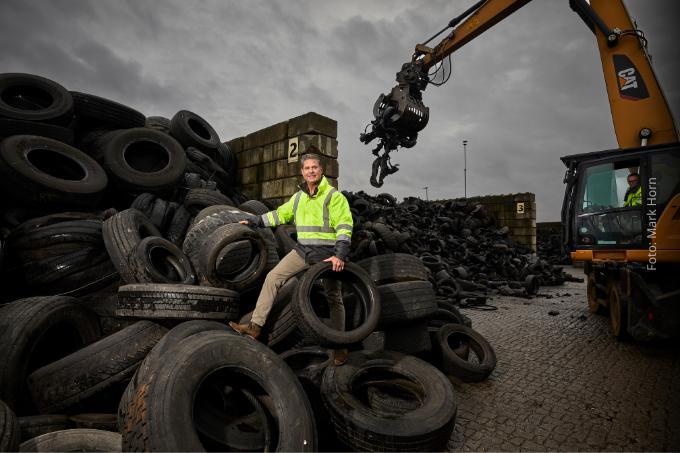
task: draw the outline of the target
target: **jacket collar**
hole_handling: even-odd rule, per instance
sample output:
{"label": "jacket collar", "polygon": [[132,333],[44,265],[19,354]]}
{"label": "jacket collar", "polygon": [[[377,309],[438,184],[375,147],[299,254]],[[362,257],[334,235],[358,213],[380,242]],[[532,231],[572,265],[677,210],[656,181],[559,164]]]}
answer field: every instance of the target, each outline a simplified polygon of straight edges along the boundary
{"label": "jacket collar", "polygon": [[306,194],[311,198],[317,197],[319,195],[326,192],[330,184],[324,175],[322,178],[314,194],[310,194],[309,191],[308,186],[305,180],[297,187]]}

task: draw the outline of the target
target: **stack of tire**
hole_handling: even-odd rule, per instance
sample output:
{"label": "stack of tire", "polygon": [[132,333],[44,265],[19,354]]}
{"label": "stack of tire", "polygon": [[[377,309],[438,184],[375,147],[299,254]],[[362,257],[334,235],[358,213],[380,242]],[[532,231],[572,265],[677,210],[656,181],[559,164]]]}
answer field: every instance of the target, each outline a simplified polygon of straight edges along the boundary
{"label": "stack of tire", "polygon": [[[171,119],[144,116],[133,109],[101,97],[70,91],[45,78],[23,74],[0,74],[0,184],[4,195],[0,203],[0,272],[3,288],[0,316],[0,450],[45,451],[102,450],[318,450],[335,439],[346,449],[410,451],[444,449],[455,424],[456,408],[452,384],[435,366],[411,354],[425,351],[389,351],[372,340],[383,331],[388,339],[414,319],[422,327],[423,313],[381,316],[381,296],[388,297],[391,282],[376,284],[364,267],[349,262],[343,274],[334,275],[328,263],[317,264],[282,288],[261,344],[226,330],[225,322],[248,316],[265,275],[294,244],[295,229],[280,226],[275,232],[238,223],[270,210],[257,200],[245,200],[234,187],[235,158],[207,122],[192,112],[180,111]],[[321,279],[340,278],[346,291],[347,330],[330,329]],[[327,348],[346,348],[353,351],[344,367],[331,367]]]}

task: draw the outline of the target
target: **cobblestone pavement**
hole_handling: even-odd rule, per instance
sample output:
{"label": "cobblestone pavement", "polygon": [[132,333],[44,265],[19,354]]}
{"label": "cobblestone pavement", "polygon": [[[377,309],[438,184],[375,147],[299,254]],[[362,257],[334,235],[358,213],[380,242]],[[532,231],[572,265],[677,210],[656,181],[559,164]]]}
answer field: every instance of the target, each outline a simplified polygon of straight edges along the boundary
{"label": "cobblestone pavement", "polygon": [[[472,319],[473,327],[487,338],[496,351],[497,367],[486,382],[467,384],[451,378],[457,393],[458,413],[456,428],[448,447],[453,451],[680,451],[680,342],[653,344],[617,341],[609,334],[608,317],[588,313],[585,283],[568,282],[564,286],[540,288],[539,298],[494,297],[489,303],[498,307],[497,311],[463,310]],[[582,277],[582,269],[567,268],[572,275]]]}

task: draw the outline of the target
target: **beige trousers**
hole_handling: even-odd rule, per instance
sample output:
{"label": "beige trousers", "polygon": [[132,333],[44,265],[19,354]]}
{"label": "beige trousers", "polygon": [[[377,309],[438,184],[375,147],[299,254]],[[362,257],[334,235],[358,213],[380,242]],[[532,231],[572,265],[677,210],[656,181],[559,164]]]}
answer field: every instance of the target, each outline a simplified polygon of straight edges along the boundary
{"label": "beige trousers", "polygon": [[[251,322],[260,326],[264,326],[268,315],[272,308],[277,293],[287,280],[299,272],[309,267],[304,260],[295,250],[291,250],[267,275],[257,301],[251,320]],[[323,284],[327,295],[330,315],[330,325],[333,329],[340,330],[344,330],[345,324],[345,311],[341,291],[341,285],[338,280],[330,279],[323,279]]]}

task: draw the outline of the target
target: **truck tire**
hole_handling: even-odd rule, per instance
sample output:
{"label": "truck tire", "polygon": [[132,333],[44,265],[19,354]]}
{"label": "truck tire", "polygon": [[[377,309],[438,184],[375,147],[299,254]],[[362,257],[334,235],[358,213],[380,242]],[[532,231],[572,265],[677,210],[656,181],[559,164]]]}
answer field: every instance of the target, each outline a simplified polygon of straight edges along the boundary
{"label": "truck tire", "polygon": [[65,88],[53,81],[36,75],[19,73],[0,74],[0,116],[17,120],[42,122],[60,125],[66,125],[72,120],[74,102],[72,96]]}
{"label": "truck tire", "polygon": [[[323,377],[321,392],[325,404],[328,409],[339,440],[351,449],[357,451],[442,451],[446,446],[454,427],[457,408],[452,384],[445,375],[429,364],[415,357],[388,351],[376,352],[357,351],[349,354],[348,361],[341,367],[327,367]],[[372,409],[358,390],[378,379],[384,379],[385,374],[406,380],[413,384],[413,391],[422,401],[418,408],[388,418]]]}
{"label": "truck tire", "polygon": [[382,306],[382,310],[379,325],[384,326],[417,320],[426,318],[433,315],[437,311],[436,296],[432,284],[428,281],[410,281],[382,285],[378,287]]}
{"label": "truck tire", "polygon": [[[455,376],[466,382],[479,382],[485,380],[496,367],[496,353],[489,343],[481,334],[462,324],[448,324],[439,329],[439,344],[441,348],[442,360],[442,369],[447,373]],[[460,356],[456,349],[462,343],[468,343],[470,348],[476,355],[477,361],[473,362]]]}
{"label": "truck tire", "polygon": [[4,452],[17,451],[20,440],[20,430],[16,415],[14,413],[9,406],[0,399],[0,451]]}
{"label": "truck tire", "polygon": [[[301,277],[292,301],[292,307],[300,329],[306,337],[316,344],[329,347],[341,347],[360,342],[368,336],[376,327],[381,315],[381,300],[378,290],[365,271],[359,266],[353,263],[346,263],[343,271],[334,274],[331,262],[321,262],[311,266]],[[362,319],[358,325],[349,331],[341,331],[330,328],[317,315],[311,302],[311,295],[314,284],[319,278],[337,278],[344,285],[350,285],[362,308]]]}
{"label": "truck tire", "polygon": [[237,319],[240,305],[238,293],[227,289],[202,286],[167,284],[131,284],[122,286],[118,289],[117,316],[156,319],[202,319],[233,320]]}
{"label": "truck tire", "polygon": [[75,452],[79,451],[98,452],[121,452],[122,438],[120,434],[106,431],[91,429],[67,429],[69,430],[58,431],[47,433],[26,441],[21,444],[19,448],[19,452]]}
{"label": "truck tire", "polygon": [[408,281],[428,281],[429,277],[429,272],[420,259],[412,255],[397,253],[374,256],[358,261],[357,264],[366,270],[370,276],[375,282],[378,285]]}
{"label": "truck tire", "polygon": [[72,146],[74,142],[74,134],[73,130],[68,128],[50,124],[31,121],[27,121],[3,118],[0,118],[0,138],[4,138],[16,135],[34,135],[49,138]]}
{"label": "truck tire", "polygon": [[33,205],[58,205],[63,209],[62,205],[92,207],[99,201],[108,183],[108,179],[103,169],[96,161],[79,150],[68,145],[48,138],[29,135],[17,135],[4,139],[0,144],[0,182],[7,193],[17,200]]}
{"label": "truck tire", "polygon": [[74,112],[77,119],[82,120],[88,123],[89,129],[95,126],[105,126],[110,129],[116,129],[139,128],[145,126],[146,119],[144,115],[134,109],[114,101],[94,95],[72,91],[70,93],[73,98],[74,106]]}
{"label": "truck tire", "polygon": [[198,115],[188,110],[180,110],[170,119],[170,133],[184,148],[193,147],[210,152],[214,154],[220,142],[218,134],[208,122]]}
{"label": "truck tire", "polygon": [[[245,290],[251,287],[258,281],[265,271],[268,261],[267,247],[263,239],[256,231],[245,225],[235,223],[221,226],[206,237],[199,256],[197,270],[201,285],[222,287],[239,291]],[[226,245],[243,240],[248,240],[253,248],[253,252],[250,263],[241,271],[232,275],[222,275],[218,273],[218,258]]]}
{"label": "truck tire", "polygon": [[629,337],[628,332],[628,307],[630,303],[629,299],[618,282],[612,282],[609,292],[609,318],[612,335],[619,341],[624,341]]}
{"label": "truck tire", "polygon": [[36,414],[34,404],[30,401],[26,384],[26,377],[34,370],[71,353],[100,338],[100,331],[97,317],[91,310],[78,304],[75,298],[62,296],[49,296],[28,298],[15,301],[0,308],[0,355],[3,359],[0,363],[0,398],[12,408],[19,415]]}
{"label": "truck tire", "polygon": [[89,345],[69,355],[36,370],[28,378],[28,385],[34,401],[42,413],[53,413],[69,407],[131,376],[145,356],[167,331],[164,327],[149,321],[139,321],[133,325]]}
{"label": "truck tire", "polygon": [[134,193],[148,192],[160,195],[169,195],[173,193],[179,180],[183,177],[186,166],[186,155],[180,145],[171,137],[161,132],[146,128],[141,127],[130,129],[123,129],[107,135],[107,140],[104,146],[102,165],[107,171],[113,183],[122,190]]}
{"label": "truck tire", "polygon": [[179,248],[166,239],[159,237],[150,236],[143,239],[138,243],[130,260],[131,265],[136,281],[133,283],[151,283],[193,285],[197,279],[189,259]]}
{"label": "truck tire", "polygon": [[129,406],[130,422],[123,426],[123,448],[127,451],[199,451],[205,449],[194,424],[185,422],[192,419],[195,401],[199,399],[213,386],[220,388],[240,381],[242,388],[256,388],[276,402],[277,411],[274,415],[278,429],[278,451],[316,451],[317,443],[314,419],[309,404],[297,379],[285,362],[264,345],[244,337],[223,332],[210,331],[192,335],[168,351],[167,358],[156,370],[148,385],[140,386],[134,398],[134,403]]}
{"label": "truck tire", "polygon": [[228,197],[217,190],[214,190],[199,188],[190,189],[184,199],[183,205],[191,212],[196,213],[207,207],[217,205],[233,205],[233,201]]}

